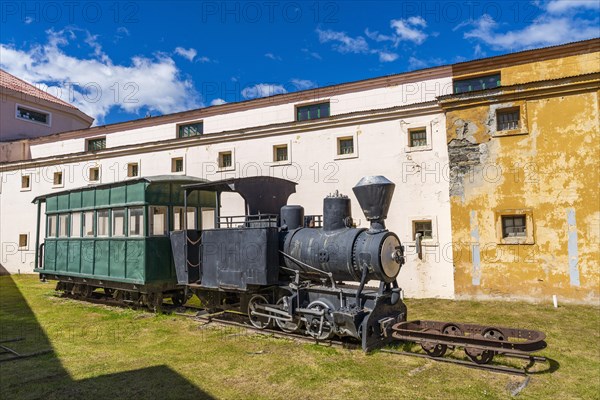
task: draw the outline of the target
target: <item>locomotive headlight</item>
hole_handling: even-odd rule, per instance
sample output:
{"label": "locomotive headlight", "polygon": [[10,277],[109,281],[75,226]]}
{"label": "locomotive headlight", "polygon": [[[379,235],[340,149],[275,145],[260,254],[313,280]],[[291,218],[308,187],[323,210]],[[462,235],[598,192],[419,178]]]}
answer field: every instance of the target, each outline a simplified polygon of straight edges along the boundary
{"label": "locomotive headlight", "polygon": [[389,279],[395,279],[399,272],[401,267],[400,258],[398,253],[400,248],[400,242],[395,235],[389,235],[385,237],[385,238],[381,246],[380,258],[381,262],[381,268],[384,275]]}

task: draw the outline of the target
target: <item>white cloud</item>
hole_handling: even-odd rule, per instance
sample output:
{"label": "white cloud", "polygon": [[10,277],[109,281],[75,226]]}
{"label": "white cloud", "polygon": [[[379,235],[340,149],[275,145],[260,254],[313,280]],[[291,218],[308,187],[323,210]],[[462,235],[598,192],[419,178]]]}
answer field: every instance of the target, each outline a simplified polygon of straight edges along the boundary
{"label": "white cloud", "polygon": [[[137,113],[143,108],[158,114],[170,113],[199,107],[203,105],[190,79],[184,79],[172,58],[162,54],[149,58],[138,56],[132,58],[129,65],[116,65],[103,51],[95,36],[81,30],[66,29],[58,32],[48,31],[48,42],[44,44],[37,44],[26,50],[18,49],[11,45],[0,44],[0,66],[8,72],[35,85],[72,104],[96,119],[95,124],[102,124],[106,115],[113,109],[120,109],[126,112]],[[77,34],[85,32],[84,42],[93,50],[89,58],[79,58],[68,55],[62,48],[72,42],[79,47]]]}
{"label": "white cloud", "polygon": [[24,20],[25,25],[26,24],[30,24],[34,21],[33,17],[29,16],[26,16]]}
{"label": "white cloud", "polygon": [[446,61],[444,59],[435,57],[425,60],[421,59],[411,56],[408,61],[408,66],[410,70],[421,69],[440,65],[445,64]]}
{"label": "white cloud", "polygon": [[225,104],[227,103],[226,101],[220,98],[216,98],[218,99],[213,99],[210,103],[211,106],[213,106]]}
{"label": "white cloud", "polygon": [[281,85],[262,83],[261,83],[245,88],[241,91],[242,96],[246,99],[253,99],[255,98],[272,96],[278,94],[282,94],[287,93],[287,90]]}
{"label": "white cloud", "polygon": [[202,63],[208,63],[214,61],[209,58],[210,57],[203,56],[198,58],[197,57],[196,61]]}
{"label": "white cloud", "polygon": [[483,51],[480,44],[476,44],[476,45],[474,48],[474,54],[473,54],[475,58],[481,58],[486,56],[487,55],[485,51]]}
{"label": "white cloud", "polygon": [[354,38],[350,37],[344,32],[340,32],[329,30],[324,31],[317,28],[316,31],[318,33],[320,42],[325,43],[332,42],[333,49],[341,53],[367,53],[369,50],[369,46],[365,39],[361,36]]}
{"label": "white cloud", "polygon": [[319,53],[310,51],[309,49],[304,48],[300,50],[309,55],[309,56],[318,60],[322,60],[322,58]]}
{"label": "white cloud", "polygon": [[272,60],[278,61],[282,61],[282,58],[279,56],[275,55],[272,53],[267,53],[263,56]]}
{"label": "white cloud", "polygon": [[393,34],[391,35],[387,35],[381,34],[377,31],[371,31],[367,28],[366,30],[365,28],[365,34],[368,38],[377,42],[383,42],[388,41],[392,42],[393,46],[396,47],[399,43],[399,38],[398,36]]}
{"label": "white cloud", "polygon": [[600,10],[600,2],[597,0],[551,0],[546,6],[546,10],[550,13],[559,14],[574,10],[583,10],[587,9],[596,10]]}
{"label": "white cloud", "polygon": [[381,51],[377,54],[379,54],[379,58],[380,62],[392,62],[398,59],[399,55],[395,53],[385,52],[386,51]]}
{"label": "white cloud", "polygon": [[314,82],[310,80],[296,79],[291,79],[290,82],[299,90],[305,90],[313,88],[317,86],[318,85]]}
{"label": "white cloud", "polygon": [[550,17],[543,15],[528,26],[519,30],[500,32],[500,25],[490,16],[486,14],[480,18],[470,23],[473,29],[464,33],[464,38],[471,38],[479,40],[499,50],[513,50],[551,45],[596,37],[600,35],[600,28],[597,20],[575,19],[567,17]]}
{"label": "white cloud", "polygon": [[197,54],[197,50],[193,48],[186,49],[182,47],[176,47],[175,52],[177,54],[187,59],[191,62],[193,61]]}
{"label": "white cloud", "polygon": [[394,29],[396,34],[400,40],[410,41],[416,44],[420,44],[424,42],[428,36],[425,32],[419,28],[425,28],[427,25],[426,21],[420,16],[414,16],[407,19],[403,19],[393,20],[390,21],[390,26]]}

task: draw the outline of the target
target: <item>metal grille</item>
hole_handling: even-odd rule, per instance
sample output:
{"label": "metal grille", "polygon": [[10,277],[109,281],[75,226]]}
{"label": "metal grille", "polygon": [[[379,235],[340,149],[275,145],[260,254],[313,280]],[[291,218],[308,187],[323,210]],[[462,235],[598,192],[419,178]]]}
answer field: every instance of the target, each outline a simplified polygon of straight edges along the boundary
{"label": "metal grille", "polygon": [[426,129],[421,129],[423,130],[416,130],[410,131],[410,147],[415,147],[428,145],[427,144]]}
{"label": "metal grille", "polygon": [[287,161],[288,159],[288,151],[287,146],[279,146],[275,148],[275,161],[279,162],[282,161]]}
{"label": "metal grille", "polygon": [[92,139],[88,140],[87,144],[87,150],[90,151],[94,151],[101,150],[106,148],[106,140],[105,138],[101,138],[99,139]]}
{"label": "metal grille", "polygon": [[338,140],[339,146],[339,154],[341,155],[352,154],[354,153],[353,138],[347,138],[345,139],[340,139]]}
{"label": "metal grille", "polygon": [[498,131],[519,129],[519,122],[520,116],[519,109],[513,109],[509,110],[497,110],[497,129]]}
{"label": "metal grille", "polygon": [[202,135],[203,133],[203,123],[201,122],[199,123],[190,124],[184,125],[180,125],[178,134],[180,138],[187,137]]}
{"label": "metal grille", "polygon": [[45,124],[48,124],[48,120],[49,114],[44,113],[21,107],[17,107],[17,115],[19,118],[37,122]]}
{"label": "metal grille", "polygon": [[502,226],[503,238],[516,237],[526,237],[526,215],[512,215],[510,216],[502,216]]}

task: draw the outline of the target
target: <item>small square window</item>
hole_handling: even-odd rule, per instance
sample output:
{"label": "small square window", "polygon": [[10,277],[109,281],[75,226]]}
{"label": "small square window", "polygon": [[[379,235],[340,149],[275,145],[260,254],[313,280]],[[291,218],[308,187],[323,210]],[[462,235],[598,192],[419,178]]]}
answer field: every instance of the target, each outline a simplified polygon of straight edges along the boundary
{"label": "small square window", "polygon": [[273,146],[273,161],[276,162],[281,162],[288,161],[288,145],[275,145],[277,146]]}
{"label": "small square window", "polygon": [[128,163],[127,166],[127,177],[137,177],[139,174],[139,167],[138,163]]}
{"label": "small square window", "polygon": [[19,234],[19,249],[27,249],[28,245],[28,234]]}
{"label": "small square window", "polygon": [[27,190],[31,189],[31,176],[29,175],[22,175],[21,182],[21,189],[23,190]]}
{"label": "small square window", "polygon": [[63,173],[61,172],[54,172],[53,177],[53,186],[58,187],[62,186],[63,184]]}
{"label": "small square window", "polygon": [[427,144],[427,136],[426,129],[424,128],[419,128],[417,129],[413,129],[409,130],[409,146],[412,147],[417,147],[426,146]]}
{"label": "small square window", "polygon": [[497,127],[497,131],[515,130],[520,128],[520,108],[511,108],[509,109],[500,109],[496,111]]}
{"label": "small square window", "polygon": [[432,220],[422,220],[420,221],[413,221],[413,238],[416,238],[416,234],[421,234],[421,239],[426,240],[433,239]]}
{"label": "small square window", "polygon": [[219,168],[228,168],[232,167],[233,163],[232,157],[232,153],[231,151],[228,151],[224,152],[220,152],[219,155]]}
{"label": "small square window", "polygon": [[96,182],[100,181],[100,168],[98,167],[91,167],[89,170],[89,181],[92,182]]}
{"label": "small square window", "polygon": [[93,139],[88,139],[87,142],[87,151],[96,151],[101,150],[106,148],[106,138],[97,138]]}
{"label": "small square window", "polygon": [[518,214],[516,215],[504,215],[501,217],[502,221],[502,238],[510,238],[527,237],[526,219],[526,215],[522,214]]}
{"label": "small square window", "polygon": [[181,138],[194,136],[198,136],[203,134],[203,122],[199,122],[195,123],[181,125],[178,125],[178,137]]}
{"label": "small square window", "polygon": [[172,158],[171,163],[171,172],[183,172],[184,170],[184,165],[183,158],[179,157],[180,158]]}
{"label": "small square window", "polygon": [[342,137],[337,139],[338,143],[337,149],[338,151],[338,155],[349,155],[354,154],[354,141],[353,137]]}

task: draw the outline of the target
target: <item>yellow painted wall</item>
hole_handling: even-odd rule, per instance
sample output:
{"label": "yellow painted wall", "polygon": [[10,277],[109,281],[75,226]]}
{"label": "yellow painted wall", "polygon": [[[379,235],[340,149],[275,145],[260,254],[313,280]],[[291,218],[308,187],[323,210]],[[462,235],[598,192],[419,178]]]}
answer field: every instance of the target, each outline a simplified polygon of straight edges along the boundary
{"label": "yellow painted wall", "polygon": [[[506,101],[500,96],[462,108],[449,108],[446,115],[449,147],[461,140],[472,145],[480,157],[459,180],[458,190],[451,193],[451,203],[455,272],[455,288],[457,296],[506,296],[549,301],[554,293],[564,300],[591,303],[600,301],[600,200],[599,196],[600,174],[599,92],[595,85],[576,93],[548,93],[531,97],[525,89],[516,100]],[[502,69],[502,84],[536,81],[598,71],[598,53]],[[533,222],[533,244],[501,244],[497,230],[498,210],[527,210]],[[497,136],[494,132],[495,121],[490,121],[495,107],[521,106],[521,131],[519,135]],[[479,248],[480,268],[474,259]]]}

